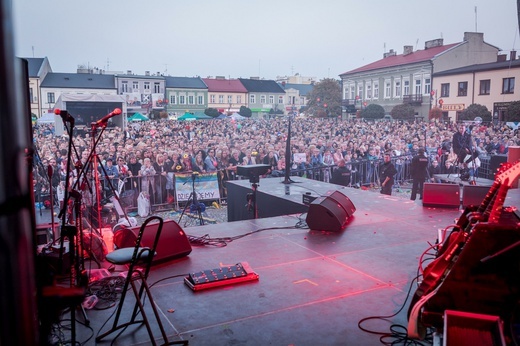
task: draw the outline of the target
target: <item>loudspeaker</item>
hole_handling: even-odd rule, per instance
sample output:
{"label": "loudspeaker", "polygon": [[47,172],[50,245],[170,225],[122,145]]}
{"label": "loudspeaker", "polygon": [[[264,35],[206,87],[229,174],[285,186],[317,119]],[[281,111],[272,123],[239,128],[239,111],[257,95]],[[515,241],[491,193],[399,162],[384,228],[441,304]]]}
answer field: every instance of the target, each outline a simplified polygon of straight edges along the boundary
{"label": "loudspeaker", "polygon": [[54,229],[51,224],[52,223],[40,224],[36,225],[36,234],[35,232],[36,245],[42,245],[47,244],[59,238],[60,232],[60,224],[55,222],[54,225]]}
{"label": "loudspeaker", "polygon": [[350,217],[352,216],[356,209],[351,200],[343,193],[338,190],[329,191],[323,196],[317,198],[310,204],[306,219],[306,222],[310,229],[317,230],[333,231],[336,232],[345,228]]}
{"label": "loudspeaker", "polygon": [[490,187],[486,186],[464,185],[462,193],[462,207],[466,207],[470,205],[479,206],[482,202],[490,189]]}
{"label": "loudspeaker", "polygon": [[500,167],[501,163],[507,162],[507,155],[499,154],[501,155],[494,155],[490,156],[489,167],[489,175],[487,178],[491,180],[494,180],[498,169]]}
{"label": "loudspeaker", "polygon": [[458,208],[460,205],[460,188],[458,184],[440,183],[424,183],[423,190],[423,206],[444,207],[454,207]]}
{"label": "loudspeaker", "polygon": [[[153,263],[160,263],[190,255],[192,249],[188,239],[185,233],[175,220],[164,221],[160,238],[157,247]],[[135,243],[141,226],[139,226],[129,228],[125,227],[120,227],[114,230],[114,244],[119,248],[135,246]],[[144,247],[151,247],[155,238],[159,223],[154,223],[148,225],[144,231],[143,238],[140,244]]]}

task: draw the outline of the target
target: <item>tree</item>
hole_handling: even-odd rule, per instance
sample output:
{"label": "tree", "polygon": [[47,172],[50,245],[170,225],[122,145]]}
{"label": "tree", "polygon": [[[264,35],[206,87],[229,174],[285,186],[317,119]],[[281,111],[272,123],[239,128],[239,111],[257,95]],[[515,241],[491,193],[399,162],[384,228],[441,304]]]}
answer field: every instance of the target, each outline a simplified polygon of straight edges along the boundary
{"label": "tree", "polygon": [[515,102],[511,102],[507,109],[507,111],[505,115],[503,120],[507,122],[519,122],[520,120],[520,101],[513,101]]}
{"label": "tree", "polygon": [[215,108],[207,108],[206,110],[205,108],[204,114],[209,116],[213,118],[217,118],[220,114],[218,110]]}
{"label": "tree", "polygon": [[458,121],[459,120],[474,121],[475,118],[479,117],[485,122],[489,122],[492,120],[491,113],[487,108],[486,106],[478,104],[471,104],[465,109],[460,113]]}
{"label": "tree", "polygon": [[160,118],[163,119],[167,119],[168,117],[168,113],[165,111],[161,111],[159,114]]}
{"label": "tree", "polygon": [[414,107],[409,104],[400,104],[395,106],[394,106],[390,113],[393,119],[400,120],[414,120],[415,112]]}
{"label": "tree", "polygon": [[385,116],[385,111],[383,107],[377,104],[369,104],[367,107],[360,112],[360,117],[366,119],[381,119]]}
{"label": "tree", "polygon": [[333,117],[340,116],[342,112],[341,101],[342,101],[341,94],[341,88],[339,82],[333,79],[328,78],[322,80],[314,85],[313,89],[307,95],[309,102],[308,102],[306,111],[309,115],[325,117],[329,116]]}
{"label": "tree", "polygon": [[438,120],[442,118],[442,110],[438,107],[434,107],[430,109],[429,114],[429,120]]}
{"label": "tree", "polygon": [[249,118],[252,116],[252,112],[250,108],[243,106],[241,106],[238,113],[242,116]]}

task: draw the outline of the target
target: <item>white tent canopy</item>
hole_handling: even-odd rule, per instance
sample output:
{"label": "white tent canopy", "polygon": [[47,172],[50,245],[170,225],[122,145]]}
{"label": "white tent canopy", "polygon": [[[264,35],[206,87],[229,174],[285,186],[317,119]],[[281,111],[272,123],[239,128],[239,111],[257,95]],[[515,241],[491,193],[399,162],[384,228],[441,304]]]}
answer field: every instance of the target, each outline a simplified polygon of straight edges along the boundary
{"label": "white tent canopy", "polygon": [[46,113],[35,121],[38,124],[55,124],[57,120],[56,117],[60,118],[59,117],[53,113]]}

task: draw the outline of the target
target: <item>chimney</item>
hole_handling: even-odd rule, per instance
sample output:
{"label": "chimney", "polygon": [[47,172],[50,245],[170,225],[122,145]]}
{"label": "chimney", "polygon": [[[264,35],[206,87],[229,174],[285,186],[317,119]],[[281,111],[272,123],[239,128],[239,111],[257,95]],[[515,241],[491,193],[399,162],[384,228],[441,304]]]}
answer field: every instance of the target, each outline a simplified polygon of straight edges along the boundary
{"label": "chimney", "polygon": [[505,54],[498,54],[497,57],[497,62],[503,62],[507,60],[507,55]]}
{"label": "chimney", "polygon": [[443,40],[441,37],[440,39],[436,39],[428,41],[425,42],[425,50],[431,48],[436,47],[443,46]]}
{"label": "chimney", "polygon": [[145,76],[150,76],[150,71],[145,71]]}
{"label": "chimney", "polygon": [[510,60],[512,61],[516,59],[516,52],[515,50],[511,50],[510,53]]}
{"label": "chimney", "polygon": [[403,51],[403,55],[407,55],[413,53],[413,46],[412,46],[406,45],[408,46],[404,46]]}
{"label": "chimney", "polygon": [[132,75],[132,71],[131,70],[127,70],[127,75]]}
{"label": "chimney", "polygon": [[390,49],[389,52],[384,53],[384,58],[386,58],[392,56],[396,56],[396,52],[392,49]]}

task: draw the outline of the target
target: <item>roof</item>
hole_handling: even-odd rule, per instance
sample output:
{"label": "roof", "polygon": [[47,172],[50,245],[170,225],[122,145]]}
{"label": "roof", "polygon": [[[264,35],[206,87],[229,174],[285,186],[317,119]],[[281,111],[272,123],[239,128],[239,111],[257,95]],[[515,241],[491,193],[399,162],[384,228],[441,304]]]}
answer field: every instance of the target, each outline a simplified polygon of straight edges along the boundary
{"label": "roof", "polygon": [[434,73],[433,76],[441,76],[459,74],[478,72],[484,71],[497,70],[503,69],[516,68],[520,67],[520,60],[510,60],[506,61],[488,63],[471,65],[449,70],[441,71],[443,72]]}
{"label": "roof", "polygon": [[200,89],[207,89],[207,86],[200,77],[176,77],[166,76],[165,79],[165,84],[167,88],[179,88]]}
{"label": "roof", "polygon": [[39,77],[39,73],[42,66],[45,60],[45,58],[22,58],[28,61],[28,69],[29,77]]}
{"label": "roof", "polygon": [[41,87],[77,88],[88,89],[115,89],[115,79],[114,75],[93,74],[73,73],[48,73],[42,82]]}
{"label": "roof", "polygon": [[248,92],[271,93],[286,93],[281,86],[273,80],[246,79],[239,78],[239,80],[247,90]]}
{"label": "roof", "polygon": [[340,75],[362,72],[386,68],[395,66],[399,66],[421,62],[425,62],[431,60],[438,55],[462,43],[455,43],[453,44],[443,45],[422,50],[418,50],[406,55],[402,54],[387,57],[369,64],[350,71],[345,72]]}
{"label": "roof", "polygon": [[303,84],[289,83],[285,83],[285,85],[281,84],[282,85],[278,84],[285,90],[290,89],[295,89],[299,91],[299,95],[301,96],[305,96],[310,93],[313,89],[315,85],[309,84]]}
{"label": "roof", "polygon": [[208,86],[208,92],[230,92],[243,93],[247,93],[248,91],[238,79],[217,79],[203,78],[204,83]]}

